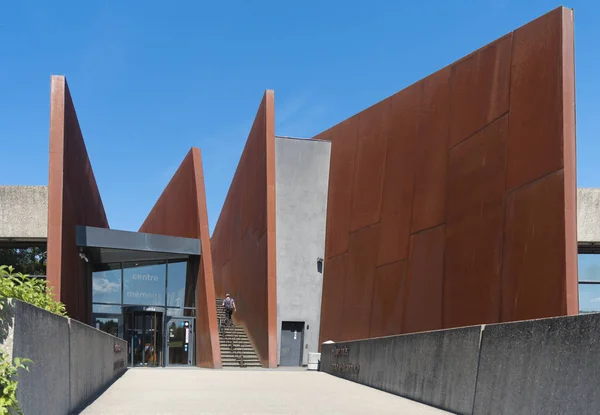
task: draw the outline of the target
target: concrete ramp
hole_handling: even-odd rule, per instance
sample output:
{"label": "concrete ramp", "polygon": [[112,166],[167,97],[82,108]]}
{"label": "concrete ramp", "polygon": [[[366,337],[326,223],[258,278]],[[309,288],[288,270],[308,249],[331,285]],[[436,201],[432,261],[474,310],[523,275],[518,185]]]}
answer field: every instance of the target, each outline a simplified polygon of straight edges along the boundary
{"label": "concrete ramp", "polygon": [[179,369],[153,369],[141,368],[130,370],[81,413],[86,415],[97,414],[207,414],[216,415],[251,414],[272,415],[295,414],[299,415],[368,414],[408,414],[413,415],[446,414],[450,413],[403,398],[318,372],[309,372],[305,370],[257,369],[233,369],[215,370],[191,368]]}

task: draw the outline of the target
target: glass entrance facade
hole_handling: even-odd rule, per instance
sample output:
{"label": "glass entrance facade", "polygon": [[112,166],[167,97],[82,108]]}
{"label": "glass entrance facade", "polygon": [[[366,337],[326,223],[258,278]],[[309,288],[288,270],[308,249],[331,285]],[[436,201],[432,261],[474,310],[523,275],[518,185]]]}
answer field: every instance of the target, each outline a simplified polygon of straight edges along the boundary
{"label": "glass entrance facade", "polygon": [[118,262],[92,265],[92,320],[97,328],[129,341],[128,360],[130,366],[163,366],[171,364],[193,365],[195,302],[196,261],[189,259],[182,260],[160,260],[129,262]]}

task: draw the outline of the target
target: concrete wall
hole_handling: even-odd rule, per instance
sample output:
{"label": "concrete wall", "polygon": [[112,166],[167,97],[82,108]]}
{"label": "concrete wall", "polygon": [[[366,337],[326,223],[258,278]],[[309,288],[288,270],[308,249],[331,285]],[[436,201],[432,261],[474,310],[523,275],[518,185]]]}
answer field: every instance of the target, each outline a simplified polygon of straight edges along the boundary
{"label": "concrete wall", "polygon": [[74,320],[58,316],[29,304],[14,300],[10,300],[6,307],[1,311],[2,325],[0,336],[3,351],[11,357],[24,357],[33,360],[29,372],[20,371],[17,397],[25,414],[63,415],[77,409],[94,397],[126,370],[126,361],[127,344],[124,340],[114,337]]}
{"label": "concrete wall", "polygon": [[600,361],[598,355],[600,340],[600,314],[588,314],[571,317],[538,320],[515,323],[487,326],[483,331],[474,414],[600,414]]}
{"label": "concrete wall", "polygon": [[459,414],[533,414],[600,414],[600,361],[597,357],[597,346],[600,342],[600,313],[553,318],[453,329],[323,345],[321,370],[333,375],[380,389]]}
{"label": "concrete wall", "polygon": [[600,189],[586,188],[579,188],[577,194],[577,216],[578,242],[600,242]]}
{"label": "concrete wall", "polygon": [[275,137],[276,222],[277,280],[277,313],[278,365],[280,360],[281,321],[304,322],[305,326],[302,364],[308,364],[308,352],[317,352],[319,347],[319,332],[323,275],[317,271],[317,258],[324,258],[325,232],[330,151],[331,143],[326,141],[306,140]]}
{"label": "concrete wall", "polygon": [[[469,413],[472,408],[476,377],[480,332],[480,327],[427,332],[418,334],[388,337],[323,346],[321,370],[363,384],[433,406],[446,409],[456,413]],[[333,354],[334,349],[338,355]]]}
{"label": "concrete wall", "polygon": [[48,203],[48,186],[0,186],[0,239],[9,238],[13,238],[19,240],[30,240],[34,241],[46,239],[47,235]]}

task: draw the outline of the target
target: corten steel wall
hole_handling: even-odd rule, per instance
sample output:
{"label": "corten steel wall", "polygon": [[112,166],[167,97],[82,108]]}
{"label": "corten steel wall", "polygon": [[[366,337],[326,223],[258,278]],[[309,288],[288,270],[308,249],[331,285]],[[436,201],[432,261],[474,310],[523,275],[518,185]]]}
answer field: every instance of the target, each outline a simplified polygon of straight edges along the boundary
{"label": "corten steel wall", "polygon": [[274,126],[274,95],[272,91],[266,91],[259,108],[211,240],[214,265],[215,287],[217,294],[222,297],[228,292],[235,298],[237,307],[236,320],[245,326],[263,366],[270,367],[277,367],[276,261],[275,230],[275,149]]}
{"label": "corten steel wall", "polygon": [[221,357],[218,333],[213,274],[207,211],[201,152],[198,148],[192,148],[185,158],[139,230],[141,232],[201,239],[201,258],[196,285],[196,360],[198,367],[221,368]]}
{"label": "corten steel wall", "polygon": [[79,253],[76,243],[76,225],[83,225],[107,228],[109,227],[102,201],[97,186],[78,121],[76,113],[66,80],[64,76],[51,76],[50,138],[48,204],[47,278],[50,286],[54,287],[56,297],[66,304],[68,316],[83,322],[90,323],[91,313],[91,290],[86,273],[86,263],[79,258]]}
{"label": "corten steel wall", "polygon": [[321,321],[321,341],[355,339],[478,324],[577,314],[575,126],[573,33],[573,11],[561,7],[503,37],[315,137],[332,141],[326,240],[326,254]]}

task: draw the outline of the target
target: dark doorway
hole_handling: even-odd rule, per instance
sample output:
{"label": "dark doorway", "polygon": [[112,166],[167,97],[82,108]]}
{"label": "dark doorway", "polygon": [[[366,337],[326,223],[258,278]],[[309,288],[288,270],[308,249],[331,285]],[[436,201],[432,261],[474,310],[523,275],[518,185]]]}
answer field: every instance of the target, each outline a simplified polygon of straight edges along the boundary
{"label": "dark doorway", "polygon": [[159,312],[131,310],[125,314],[125,331],[128,335],[129,345],[129,366],[143,366],[158,367],[163,365],[163,313]]}
{"label": "dark doorway", "polygon": [[280,366],[302,366],[303,335],[304,327],[304,322],[282,322],[281,337],[280,360]]}

